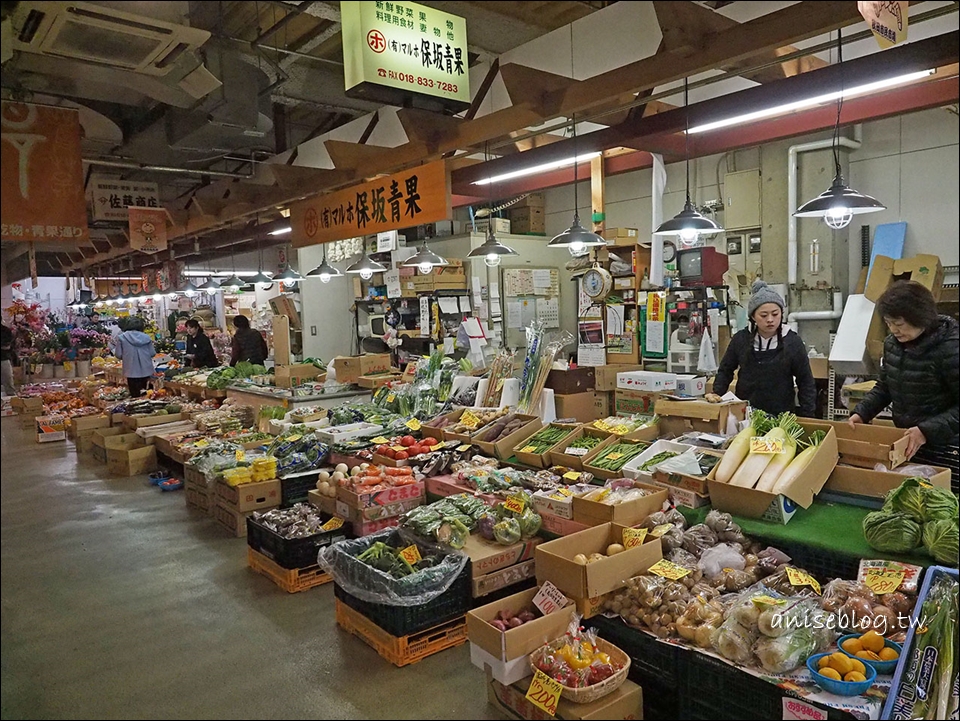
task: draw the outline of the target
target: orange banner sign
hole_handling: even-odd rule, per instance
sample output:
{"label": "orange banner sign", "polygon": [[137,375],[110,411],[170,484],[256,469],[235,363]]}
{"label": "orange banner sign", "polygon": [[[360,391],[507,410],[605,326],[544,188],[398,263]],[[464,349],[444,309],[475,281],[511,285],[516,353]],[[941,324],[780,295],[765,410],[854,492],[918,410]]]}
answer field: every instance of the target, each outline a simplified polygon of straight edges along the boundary
{"label": "orange banner sign", "polygon": [[167,229],[166,225],[167,217],[165,211],[161,209],[134,207],[129,207],[129,227],[131,248],[146,253],[157,253],[167,248]]}
{"label": "orange banner sign", "polygon": [[449,219],[452,215],[448,175],[443,160],[432,163],[381,178],[343,190],[305,200],[291,207],[292,243],[294,247],[302,247]]}
{"label": "orange banner sign", "polygon": [[1,102],[0,107],[1,145],[0,158],[0,184],[3,201],[0,216],[2,241],[87,241],[89,237],[80,144],[81,135],[78,111],[18,102]]}

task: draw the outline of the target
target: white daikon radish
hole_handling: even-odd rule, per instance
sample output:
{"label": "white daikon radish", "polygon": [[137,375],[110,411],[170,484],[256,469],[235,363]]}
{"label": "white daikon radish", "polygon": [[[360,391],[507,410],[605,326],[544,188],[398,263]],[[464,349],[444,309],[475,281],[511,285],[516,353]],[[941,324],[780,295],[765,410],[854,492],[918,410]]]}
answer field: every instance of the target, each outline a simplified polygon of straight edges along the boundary
{"label": "white daikon radish", "polygon": [[[747,458],[739,467],[730,482],[731,485],[747,488],[754,488],[769,465],[777,454],[759,453],[750,453]],[[790,413],[784,413],[777,417],[777,425],[762,437],[766,440],[772,442],[781,441],[785,447],[791,437],[802,431],[796,423],[796,416]]]}
{"label": "white daikon radish", "polygon": [[747,457],[749,452],[751,437],[763,435],[770,427],[770,418],[763,411],[755,411],[751,416],[751,422],[746,428],[737,434],[724,453],[715,475],[715,480],[726,483],[730,482],[738,468]]}
{"label": "white daikon radish", "polygon": [[779,493],[789,485],[809,464],[816,452],[817,448],[824,439],[827,434],[823,431],[815,431],[807,443],[807,447],[797,455],[778,478],[772,490],[773,493]]}

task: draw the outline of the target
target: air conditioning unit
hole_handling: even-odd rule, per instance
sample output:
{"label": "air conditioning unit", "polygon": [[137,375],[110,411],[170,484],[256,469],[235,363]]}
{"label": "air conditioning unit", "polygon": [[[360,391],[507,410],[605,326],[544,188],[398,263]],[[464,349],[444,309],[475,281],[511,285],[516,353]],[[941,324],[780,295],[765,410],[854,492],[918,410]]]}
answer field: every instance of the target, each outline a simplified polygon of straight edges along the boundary
{"label": "air conditioning unit", "polygon": [[161,77],[175,69],[179,58],[199,48],[211,35],[207,31],[157,20],[87,3],[65,2],[20,2],[13,16],[13,50],[70,59]]}

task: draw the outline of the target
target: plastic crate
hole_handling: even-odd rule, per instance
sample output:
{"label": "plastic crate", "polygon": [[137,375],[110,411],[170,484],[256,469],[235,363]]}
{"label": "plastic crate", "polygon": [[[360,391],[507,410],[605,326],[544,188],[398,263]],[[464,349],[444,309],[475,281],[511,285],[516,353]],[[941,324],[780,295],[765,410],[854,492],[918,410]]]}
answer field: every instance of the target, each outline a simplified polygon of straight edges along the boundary
{"label": "plastic crate", "polygon": [[641,685],[645,687],[651,681],[674,689],[681,680],[681,654],[688,653],[685,649],[661,642],[646,632],[629,627],[619,618],[610,618],[600,615],[585,620],[584,625],[596,628],[600,636],[617,646],[631,657],[631,674],[636,674],[642,681]]}
{"label": "plastic crate", "polygon": [[906,674],[916,632],[917,624],[917,619],[922,612],[923,605],[929,595],[930,589],[937,576],[944,575],[952,576],[956,580],[960,580],[957,569],[940,566],[931,566],[925,571],[923,583],[911,616],[911,623],[903,647],[903,651],[893,676],[892,684],[881,714],[881,719],[910,718],[909,714],[902,716],[904,709],[898,708],[897,699],[898,692]]}
{"label": "plastic crate", "polygon": [[855,579],[858,575],[861,557],[849,554],[845,554],[804,544],[795,544],[778,540],[757,538],[762,542],[767,542],[785,553],[792,558],[790,565],[799,567],[811,573],[823,584],[834,578]]}
{"label": "plastic crate", "polygon": [[433,626],[425,630],[399,637],[391,635],[363,615],[336,598],[335,607],[337,624],[345,630],[358,637],[372,647],[383,658],[396,666],[400,667],[414,663],[439,652],[466,643],[468,637],[465,616],[461,616]]}
{"label": "plastic crate", "polygon": [[308,500],[308,492],[316,488],[319,471],[306,471],[301,474],[297,474],[293,476],[280,479],[281,485],[281,502],[280,507],[285,508],[290,507],[298,503],[306,503]]}
{"label": "plastic crate", "polygon": [[317,564],[306,568],[287,569],[278,565],[265,556],[248,547],[248,565],[254,571],[270,579],[281,588],[289,593],[305,591],[332,581],[332,576],[323,571]]}
{"label": "plastic crate", "polygon": [[335,585],[334,590],[336,598],[393,636],[405,636],[464,615],[471,607],[471,576],[468,564],[445,592],[426,604],[418,606],[399,606],[371,603],[360,599],[350,594],[339,585]]}
{"label": "plastic crate", "polygon": [[301,538],[287,539],[269,529],[250,516],[247,520],[247,541],[249,547],[286,569],[296,569],[316,566],[319,549],[346,538],[346,531],[344,527]]}

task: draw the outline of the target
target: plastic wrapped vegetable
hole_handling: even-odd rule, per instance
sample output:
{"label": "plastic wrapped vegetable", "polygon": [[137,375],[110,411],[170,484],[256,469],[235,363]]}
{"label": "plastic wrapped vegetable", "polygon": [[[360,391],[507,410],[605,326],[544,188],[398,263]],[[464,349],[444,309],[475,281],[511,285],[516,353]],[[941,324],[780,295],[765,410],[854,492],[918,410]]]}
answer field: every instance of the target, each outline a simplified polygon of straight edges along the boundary
{"label": "plastic wrapped vegetable", "polygon": [[924,524],[922,532],[923,544],[929,553],[939,562],[956,567],[960,553],[960,530],[956,515],[951,519],[937,519]]}
{"label": "plastic wrapped vegetable", "polygon": [[688,604],[683,614],[676,622],[677,633],[683,638],[694,643],[702,648],[710,648],[712,635],[723,624],[723,605],[715,600],[708,600],[702,596],[696,595]]}
{"label": "plastic wrapped vegetable", "polygon": [[706,550],[717,544],[717,534],[705,524],[698,524],[686,530],[683,536],[683,548],[698,557]]}
{"label": "plastic wrapped vegetable", "polygon": [[864,518],[862,526],[865,539],[870,546],[879,551],[894,553],[908,553],[919,545],[921,541],[921,527],[906,513],[887,511],[878,511],[867,514]]}
{"label": "plastic wrapped vegetable", "polygon": [[855,598],[859,597],[866,599],[868,605],[873,605],[876,601],[876,596],[873,591],[864,584],[852,580],[838,579],[832,579],[823,589],[821,600],[821,607],[828,612],[838,612],[851,597]]}
{"label": "plastic wrapped vegetable", "polygon": [[730,514],[721,512],[714,509],[708,512],[703,524],[716,533],[719,541],[729,543],[738,543],[746,545],[747,540],[739,525],[734,522]]}
{"label": "plastic wrapped vegetable", "polygon": [[461,549],[465,545],[466,541],[470,534],[470,530],[462,521],[455,517],[451,517],[443,520],[435,534],[438,541],[455,549]]}
{"label": "plastic wrapped vegetable", "polygon": [[818,645],[813,629],[801,627],[778,637],[770,637],[764,636],[757,640],[752,650],[759,660],[763,668],[770,673],[785,673],[802,665],[817,649]]}
{"label": "plastic wrapped vegetable", "polygon": [[778,549],[772,547],[768,547],[756,553],[758,560],[756,570],[758,578],[763,578],[776,572],[784,565],[791,561],[791,557],[784,553]]}
{"label": "plastic wrapped vegetable", "polygon": [[522,530],[519,520],[514,517],[506,518],[495,524],[493,530],[495,540],[502,545],[512,545],[520,541],[522,536]]}
{"label": "plastic wrapped vegetable", "polygon": [[732,616],[725,620],[716,631],[711,640],[713,648],[726,658],[737,663],[746,664],[752,659],[752,648],[759,635],[755,628],[746,626],[739,622],[736,617]]}
{"label": "plastic wrapped vegetable", "polygon": [[521,536],[525,539],[535,536],[539,531],[542,524],[542,520],[541,516],[528,507],[519,518],[519,522],[521,529]]}
{"label": "plastic wrapped vegetable", "polygon": [[498,520],[493,512],[486,512],[477,520],[477,528],[481,536],[487,540],[494,541],[494,527]]}

